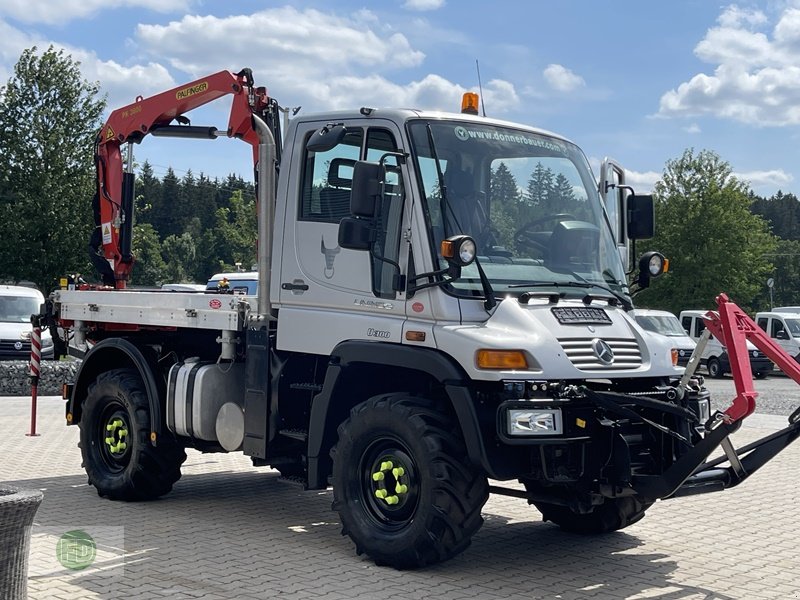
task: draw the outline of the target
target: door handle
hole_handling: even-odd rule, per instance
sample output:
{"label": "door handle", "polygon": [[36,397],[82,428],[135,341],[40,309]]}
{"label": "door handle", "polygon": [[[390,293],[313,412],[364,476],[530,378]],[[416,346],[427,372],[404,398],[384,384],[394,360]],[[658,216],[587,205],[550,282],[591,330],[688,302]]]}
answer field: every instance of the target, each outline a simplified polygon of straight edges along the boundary
{"label": "door handle", "polygon": [[298,283],[294,282],[290,283],[286,282],[281,284],[281,289],[289,291],[306,291],[310,288],[306,283]]}

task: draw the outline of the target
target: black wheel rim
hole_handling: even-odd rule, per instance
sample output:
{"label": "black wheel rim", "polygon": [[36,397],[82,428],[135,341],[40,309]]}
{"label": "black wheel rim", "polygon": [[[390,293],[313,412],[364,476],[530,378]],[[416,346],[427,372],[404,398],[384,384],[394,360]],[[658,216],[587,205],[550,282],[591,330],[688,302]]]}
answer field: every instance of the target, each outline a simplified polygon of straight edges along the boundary
{"label": "black wheel rim", "polygon": [[131,450],[131,433],[128,413],[126,408],[120,403],[115,400],[107,404],[98,420],[97,438],[101,459],[108,470],[113,473],[123,472],[130,460]]}
{"label": "black wheel rim", "polygon": [[418,470],[410,452],[400,441],[392,438],[383,438],[372,443],[362,455],[359,468],[361,475],[361,496],[370,516],[375,523],[388,530],[400,530],[413,520],[419,500]]}

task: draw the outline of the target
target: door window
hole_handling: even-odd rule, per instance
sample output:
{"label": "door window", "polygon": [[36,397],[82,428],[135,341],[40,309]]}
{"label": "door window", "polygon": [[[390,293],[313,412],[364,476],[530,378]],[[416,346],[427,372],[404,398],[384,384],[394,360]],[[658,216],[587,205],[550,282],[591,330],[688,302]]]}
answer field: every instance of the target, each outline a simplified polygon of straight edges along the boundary
{"label": "door window", "polygon": [[767,327],[768,319],[764,318],[759,318],[757,322],[757,324],[762,330],[766,332],[767,331]]}
{"label": "door window", "polygon": [[307,152],[304,168],[300,220],[334,223],[339,223],[342,218],[350,215],[350,198],[353,166],[360,156],[363,138],[363,130],[359,128],[348,129],[342,142],[327,152]]}
{"label": "door window", "polygon": [[782,333],[785,339],[786,337],[785,329],[783,323],[780,319],[772,319],[771,330],[771,337],[776,338]]}

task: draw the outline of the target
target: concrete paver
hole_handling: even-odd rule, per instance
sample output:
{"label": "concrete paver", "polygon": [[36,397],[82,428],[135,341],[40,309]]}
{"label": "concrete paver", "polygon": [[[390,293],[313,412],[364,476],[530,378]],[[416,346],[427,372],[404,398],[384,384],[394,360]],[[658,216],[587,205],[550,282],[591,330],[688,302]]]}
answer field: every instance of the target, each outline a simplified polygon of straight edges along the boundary
{"label": "concrete paver", "polygon": [[[450,561],[418,571],[403,572],[376,566],[364,556],[356,556],[350,540],[341,536],[337,515],[330,510],[332,492],[309,491],[281,482],[276,471],[252,467],[248,458],[238,455],[189,453],[182,477],[169,496],[147,503],[114,502],[99,498],[80,467],[77,429],[63,426],[63,403],[57,398],[40,398],[39,438],[27,438],[28,399],[0,397],[0,480],[26,488],[43,489],[45,498],[33,528],[29,598],[34,599],[215,599],[312,598],[316,600],[418,598],[578,598],[741,599],[762,598],[800,599],[800,523],[796,517],[800,488],[797,484],[800,444],[790,447],[738,489],[656,503],[643,520],[622,532],[600,537],[585,537],[561,532],[521,499],[492,496],[484,509],[485,523],[466,552]],[[56,568],[54,538],[46,532],[93,528],[121,529],[125,553],[110,548],[109,568],[98,572],[94,565],[83,572]],[[735,436],[739,446],[783,425],[785,417],[756,417]]]}

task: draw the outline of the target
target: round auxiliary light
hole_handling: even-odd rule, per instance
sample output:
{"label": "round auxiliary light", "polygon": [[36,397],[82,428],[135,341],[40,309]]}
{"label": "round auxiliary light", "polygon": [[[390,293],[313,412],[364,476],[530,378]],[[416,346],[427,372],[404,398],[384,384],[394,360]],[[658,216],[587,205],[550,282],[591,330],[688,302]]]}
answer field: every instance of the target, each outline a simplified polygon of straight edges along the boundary
{"label": "round auxiliary light", "polygon": [[452,264],[462,267],[467,266],[475,260],[476,254],[476,246],[475,242],[470,236],[464,235],[457,235],[446,239],[441,242],[441,251],[442,257]]}

